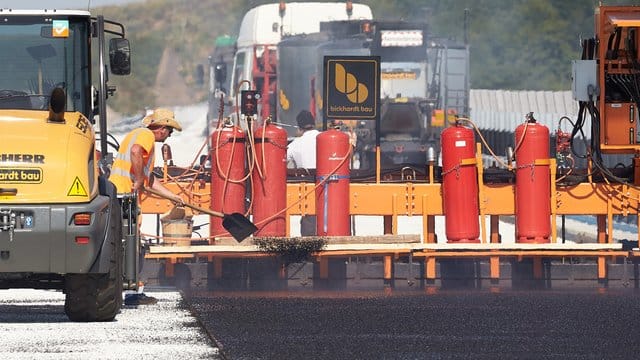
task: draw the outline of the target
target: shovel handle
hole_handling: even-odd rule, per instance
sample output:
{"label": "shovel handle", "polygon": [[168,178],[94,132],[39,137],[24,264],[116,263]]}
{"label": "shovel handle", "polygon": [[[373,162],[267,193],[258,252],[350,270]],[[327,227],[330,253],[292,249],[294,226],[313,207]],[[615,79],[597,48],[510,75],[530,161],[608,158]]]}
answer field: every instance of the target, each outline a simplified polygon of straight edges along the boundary
{"label": "shovel handle", "polygon": [[[184,202],[184,206],[186,206],[190,208],[206,214],[222,218],[224,218],[225,215],[223,213],[211,210],[212,209],[207,209],[191,204]],[[164,195],[156,190],[153,189],[145,186],[144,191],[145,191],[162,198],[173,201],[173,199],[169,197]]]}

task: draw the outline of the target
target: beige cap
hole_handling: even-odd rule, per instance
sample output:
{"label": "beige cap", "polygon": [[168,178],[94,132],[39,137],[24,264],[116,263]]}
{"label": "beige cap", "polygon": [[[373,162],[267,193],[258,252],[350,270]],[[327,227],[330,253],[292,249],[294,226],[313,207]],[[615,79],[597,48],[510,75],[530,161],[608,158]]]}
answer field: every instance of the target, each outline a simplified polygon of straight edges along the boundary
{"label": "beige cap", "polygon": [[182,127],[175,118],[174,112],[168,109],[164,108],[158,108],[148,115],[144,117],[142,121],[143,125],[147,127],[154,126],[168,126],[173,128],[176,130],[181,131]]}

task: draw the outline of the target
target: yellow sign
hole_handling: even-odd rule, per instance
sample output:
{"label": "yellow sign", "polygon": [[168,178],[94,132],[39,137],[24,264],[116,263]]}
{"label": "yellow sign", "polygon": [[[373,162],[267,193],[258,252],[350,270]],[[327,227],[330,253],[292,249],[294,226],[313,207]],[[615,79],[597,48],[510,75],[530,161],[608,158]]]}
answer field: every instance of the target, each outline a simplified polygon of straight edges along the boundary
{"label": "yellow sign", "polygon": [[324,99],[323,107],[327,118],[338,119],[378,119],[380,83],[380,58],[376,56],[324,56],[324,85],[323,89]]}
{"label": "yellow sign", "polygon": [[12,168],[0,167],[0,184],[6,183],[7,184],[26,183],[30,183],[35,184],[42,183],[42,170],[39,168]]}
{"label": "yellow sign", "polygon": [[382,73],[381,74],[381,79],[386,80],[416,80],[418,75],[414,72],[384,72]]}
{"label": "yellow sign", "polygon": [[432,114],[431,121],[431,126],[443,127],[445,125],[445,117],[446,119],[448,124],[454,124],[457,118],[457,112],[453,109],[449,109],[447,113],[446,118],[445,115],[444,110],[440,109],[435,109]]}
{"label": "yellow sign", "polygon": [[290,103],[285,93],[282,89],[280,89],[279,94],[279,98],[280,106],[281,106],[283,110],[288,110],[290,106]]}
{"label": "yellow sign", "polygon": [[79,178],[77,177],[76,177],[73,183],[68,192],[67,196],[87,196],[87,193]]}

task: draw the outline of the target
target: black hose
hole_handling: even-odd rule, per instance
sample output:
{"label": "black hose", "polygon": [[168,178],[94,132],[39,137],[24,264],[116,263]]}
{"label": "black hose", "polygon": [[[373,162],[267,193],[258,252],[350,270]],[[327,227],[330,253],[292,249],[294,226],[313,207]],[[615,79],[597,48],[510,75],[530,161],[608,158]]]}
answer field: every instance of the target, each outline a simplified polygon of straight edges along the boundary
{"label": "black hose", "polygon": [[[617,59],[618,57],[618,53],[620,45],[621,32],[621,28],[618,27],[614,32],[610,34],[608,41],[606,58],[611,60],[612,59]],[[613,44],[615,39],[615,45]]]}

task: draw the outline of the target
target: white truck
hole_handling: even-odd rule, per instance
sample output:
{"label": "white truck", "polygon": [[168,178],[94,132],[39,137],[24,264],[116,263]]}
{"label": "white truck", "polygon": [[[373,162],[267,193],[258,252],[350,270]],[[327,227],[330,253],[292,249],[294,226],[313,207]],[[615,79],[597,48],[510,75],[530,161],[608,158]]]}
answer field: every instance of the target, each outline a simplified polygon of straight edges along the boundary
{"label": "white truck", "polygon": [[237,39],[237,49],[232,67],[231,80],[227,105],[235,104],[235,98],[243,90],[256,90],[260,96],[257,112],[260,118],[271,116],[275,117],[277,64],[276,47],[283,36],[290,35],[317,33],[320,29],[320,23],[324,21],[359,19],[371,19],[373,15],[370,6],[348,2],[336,2],[274,3],[261,5],[253,8],[246,13],[241,23]]}

